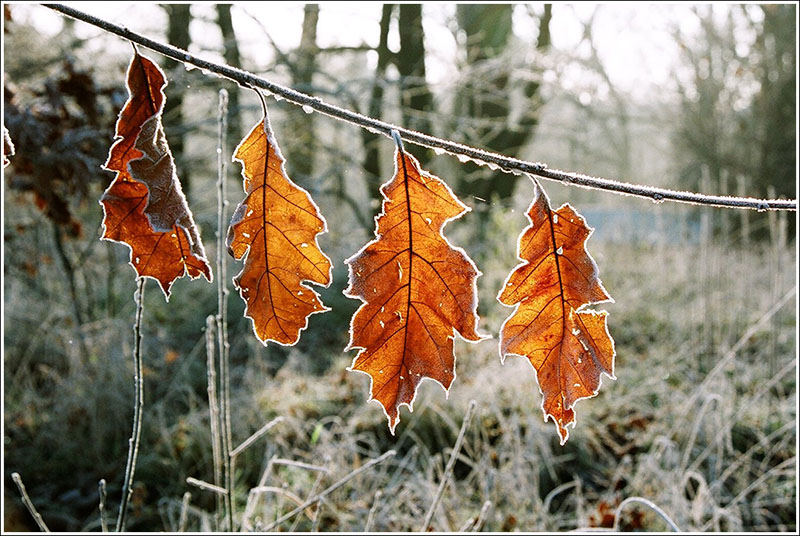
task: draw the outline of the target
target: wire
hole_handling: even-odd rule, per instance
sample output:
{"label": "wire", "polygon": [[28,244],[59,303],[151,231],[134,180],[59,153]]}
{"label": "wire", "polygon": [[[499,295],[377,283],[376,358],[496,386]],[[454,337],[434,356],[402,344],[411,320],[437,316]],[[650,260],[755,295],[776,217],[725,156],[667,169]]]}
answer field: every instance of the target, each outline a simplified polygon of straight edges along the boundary
{"label": "wire", "polygon": [[179,48],[154,40],[105,20],[61,4],[42,4],[46,7],[124,38],[172,59],[198,67],[206,74],[211,73],[230,79],[245,87],[259,87],[307,110],[311,109],[391,138],[394,129],[402,139],[417,145],[430,148],[439,153],[446,152],[458,157],[461,162],[469,160],[509,173],[519,174],[524,173],[568,184],[650,199],[655,202],[672,201],[700,205],[759,210],[797,210],[797,199],[758,199],[750,197],[720,196],[652,187],[549,168],[544,163],[527,161],[484,150],[401,127],[330,104],[318,98],[275,83],[243,70],[205,60]]}

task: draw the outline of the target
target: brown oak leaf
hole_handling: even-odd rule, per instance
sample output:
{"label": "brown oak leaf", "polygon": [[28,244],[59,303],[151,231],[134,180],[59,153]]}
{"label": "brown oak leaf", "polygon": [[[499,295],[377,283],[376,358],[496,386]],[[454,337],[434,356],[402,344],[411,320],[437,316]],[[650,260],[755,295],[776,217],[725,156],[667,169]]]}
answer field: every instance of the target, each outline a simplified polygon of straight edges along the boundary
{"label": "brown oak leaf", "polygon": [[470,211],[441,179],[421,171],[415,158],[398,149],[395,154],[395,175],[380,188],[384,198],[382,213],[376,217],[376,238],[345,262],[349,265],[349,286],[344,295],[364,301],[351,320],[349,349],[360,348],[349,370],[366,373],[371,377],[370,400],[377,400],[383,406],[392,434],[399,420],[399,407],[405,405],[412,411],[417,388],[423,378],[434,379],[448,392],[455,377],[454,335],[456,331],[466,341],[480,341],[483,337],[476,332],[478,321],[476,280],[480,273],[473,262],[462,249],[452,246],[442,234],[443,225]]}
{"label": "brown oak leaf", "polygon": [[244,190],[247,195],[234,212],[228,232],[227,243],[229,253],[237,260],[245,258],[243,269],[233,280],[246,304],[245,316],[251,318],[255,334],[262,343],[272,340],[283,345],[293,345],[299,340],[300,332],[307,327],[308,316],[329,310],[321,302],[318,294],[303,282],[307,281],[327,287],[331,281],[331,260],[320,250],[316,236],[327,231],[326,222],[308,192],[291,181],[284,170],[284,161],[272,132],[265,112],[265,118],[255,126],[236,149],[234,158],[243,165]]}
{"label": "brown oak leaf", "polygon": [[585,309],[586,305],[612,301],[599,279],[597,266],[585,249],[585,243],[592,231],[581,216],[567,203],[555,211],[551,209],[548,196],[536,181],[536,196],[527,213],[530,224],[522,233],[519,240],[518,257],[522,262],[510,274],[497,298],[502,304],[518,306],[501,328],[500,345],[501,361],[509,354],[527,357],[535,370],[540,389],[543,395],[542,407],[545,420],[552,417],[563,445],[570,434],[566,426],[575,424],[574,405],[577,400],[595,396],[599,390],[602,373],[614,379],[614,343],[607,329],[607,312]]}
{"label": "brown oak leaf", "polygon": [[2,128],[3,142],[3,168],[7,167],[10,163],[9,157],[15,155],[15,148],[8,131],[4,124]]}
{"label": "brown oak leaf", "polygon": [[211,282],[211,270],[197,229],[178,180],[173,158],[165,138],[161,118],[165,97],[162,89],[166,86],[164,73],[151,61],[135,52],[128,69],[127,86],[130,96],[118,117],[115,139],[103,168],[118,173],[99,201],[104,211],[102,239],[124,243],[131,249],[130,262],[140,277],[156,278],[168,300],[171,284],[179,277],[186,275],[193,279],[202,275]]}

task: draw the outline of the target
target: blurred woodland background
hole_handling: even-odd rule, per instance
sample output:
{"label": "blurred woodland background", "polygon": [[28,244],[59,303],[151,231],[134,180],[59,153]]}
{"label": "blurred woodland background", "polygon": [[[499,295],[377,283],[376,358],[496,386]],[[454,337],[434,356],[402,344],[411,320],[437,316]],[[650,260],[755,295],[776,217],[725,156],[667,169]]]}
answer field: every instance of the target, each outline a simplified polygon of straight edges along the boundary
{"label": "blurred woodland background", "polygon": [[[796,531],[796,421],[797,417],[796,214],[715,209],[649,201],[543,182],[555,206],[569,200],[596,230],[586,244],[615,303],[605,305],[617,351],[616,381],[605,380],[598,397],[577,404],[578,424],[562,448],[551,423],[544,424],[533,370],[519,358],[499,364],[496,338],[474,345],[456,343],[457,375],[448,401],[435,383],[422,385],[412,415],[404,410],[394,438],[378,406],[366,403],[369,378],[344,371],[354,356],[344,354],[349,320],[359,302],[344,297],[347,258],[370,239],[379,205],[378,187],[391,176],[393,143],[384,137],[283,102],[269,101],[271,119],[292,179],[312,193],[331,229],[318,242],[334,262],[334,283],[320,293],[330,312],[313,316],[297,347],[261,346],[235,292],[228,301],[233,372],[233,429],[235,445],[278,414],[286,419],[237,461],[236,498],[240,508],[268,465],[267,483],[278,491],[262,495],[250,522],[261,526],[374,456],[395,448],[398,456],[353,480],[315,507],[282,525],[282,530],[363,530],[370,512],[373,530],[415,531],[435,492],[470,398],[479,405],[432,528],[453,531],[475,522],[484,502],[491,504],[480,529],[540,531],[612,526],[615,507],[627,496],[643,496],[661,506],[683,530]],[[96,13],[119,24],[362,113],[464,143],[574,171],[651,185],[721,194],[796,198],[796,5],[649,6],[337,4],[205,4],[137,4]],[[100,195],[114,176],[100,169],[112,140],[116,117],[127,96],[123,77],[131,48],[122,40],[38,6],[3,3],[3,120],[17,149],[3,175],[4,530],[35,530],[8,475],[18,471],[51,530],[99,530],[98,480],[108,480],[108,519],[117,514],[132,412],[134,280],[125,246],[100,241]],[[153,283],[147,287],[144,318],[145,415],[129,530],[178,530],[183,492],[192,492],[185,528],[214,529],[214,494],[186,485],[189,476],[212,481],[205,352],[205,318],[216,311],[216,285],[183,279],[175,283],[169,305]],[[484,274],[478,281],[482,330],[495,336],[509,311],[494,299],[506,275],[516,265],[515,246],[534,190],[529,180],[408,145],[423,167],[444,179],[474,211],[445,228],[446,237],[466,250]],[[165,127],[182,183],[212,262],[216,257],[216,94],[222,86],[231,93],[227,156],[262,113],[254,92],[143,50],[167,71]],[[619,517],[621,528],[665,530],[665,524],[648,509],[630,504]],[[613,40],[630,41],[632,35],[642,42],[625,53],[643,55],[630,66],[654,66],[620,76]],[[227,177],[229,202],[242,199],[239,165],[230,164]],[[345,21],[338,42],[319,33],[327,18]],[[321,465],[324,472],[271,463],[276,457]],[[270,36],[279,31],[292,37],[289,45]],[[231,275],[240,270],[223,251]]]}

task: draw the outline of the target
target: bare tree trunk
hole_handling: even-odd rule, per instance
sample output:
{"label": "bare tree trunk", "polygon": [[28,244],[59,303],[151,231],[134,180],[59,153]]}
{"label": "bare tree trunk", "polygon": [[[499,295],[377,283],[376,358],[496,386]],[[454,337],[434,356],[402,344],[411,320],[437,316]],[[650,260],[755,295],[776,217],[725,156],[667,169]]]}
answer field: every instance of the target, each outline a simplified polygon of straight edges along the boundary
{"label": "bare tree trunk", "polygon": [[[165,132],[175,159],[177,173],[186,196],[191,198],[190,175],[185,159],[184,146],[185,128],[182,108],[184,99],[184,91],[183,84],[174,84],[170,89],[169,97],[165,103],[163,115]],[[191,41],[189,30],[191,19],[191,4],[164,4],[160,6],[166,11],[168,17],[167,38],[169,43],[184,50],[188,49]],[[175,78],[184,69],[182,64],[172,60],[165,60],[167,68],[170,72],[170,78]]]}
{"label": "bare tree trunk", "polygon": [[[431,133],[431,124],[427,115],[433,111],[433,98],[426,81],[424,33],[422,23],[422,4],[399,4],[399,22],[400,50],[396,58],[396,63],[401,79],[401,103],[404,127]],[[432,150],[427,149],[414,152],[424,167],[432,157]]]}
{"label": "bare tree trunk", "polygon": [[[382,114],[385,77],[386,69],[394,57],[388,46],[388,37],[392,13],[394,9],[394,4],[384,4],[382,8],[379,43],[377,49],[378,57],[376,70],[370,97],[368,113],[370,117],[380,118]],[[379,190],[381,179],[380,154],[379,149],[382,138],[378,137],[363,128],[361,133],[365,154],[363,165],[370,200],[377,206],[380,202],[381,196]]]}
{"label": "bare tree trunk", "polygon": [[[216,4],[217,22],[223,38],[223,55],[225,60],[228,65],[238,68],[242,67],[238,44],[232,22],[231,11],[231,4]],[[239,86],[229,89],[228,123],[227,136],[228,144],[235,146],[244,134],[242,130],[240,107],[240,95]]]}
{"label": "bare tree trunk", "polygon": [[[314,170],[315,157],[317,152],[317,141],[314,124],[314,114],[308,114],[295,107],[288,114],[287,131],[291,133],[290,141],[287,145],[287,166],[291,168],[292,179],[308,185]],[[317,28],[319,16],[319,4],[306,4],[304,8],[304,15],[300,45],[294,52],[294,60],[290,66],[292,74],[292,84],[294,88],[304,92],[311,92],[311,86],[316,68],[316,57],[319,50],[317,44]]]}
{"label": "bare tree trunk", "polygon": [[[511,112],[509,94],[509,71],[501,65],[492,66],[491,62],[499,62],[502,54],[506,51],[512,31],[513,6],[506,4],[458,4],[457,9],[458,25],[466,34],[467,62],[470,73],[485,71],[489,73],[465,84],[458,100],[458,113],[467,117],[487,121],[470,130],[475,134],[466,138],[468,142],[505,154],[516,154],[531,136],[538,122],[537,110],[541,107],[540,84],[534,81],[526,81],[522,89],[527,101],[526,111],[513,125],[509,120]],[[458,187],[461,194],[467,193],[489,202],[494,195],[501,200],[509,199],[514,192],[518,177],[482,169],[475,172],[482,175],[480,180],[462,180]],[[552,6],[547,3],[539,20],[539,34],[536,45],[537,50],[542,51],[550,47],[550,35],[549,26],[552,15]],[[488,215],[488,210],[477,209],[477,214],[484,222]],[[486,225],[479,224],[479,233]],[[490,173],[493,177],[483,176]]]}

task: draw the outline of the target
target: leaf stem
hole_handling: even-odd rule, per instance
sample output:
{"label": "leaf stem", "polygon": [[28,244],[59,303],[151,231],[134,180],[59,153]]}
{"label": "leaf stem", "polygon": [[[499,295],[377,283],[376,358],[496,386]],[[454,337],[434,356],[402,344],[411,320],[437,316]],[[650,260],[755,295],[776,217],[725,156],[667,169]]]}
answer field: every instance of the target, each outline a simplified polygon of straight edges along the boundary
{"label": "leaf stem", "polygon": [[373,129],[391,138],[391,130],[396,130],[405,140],[423,147],[443,150],[454,155],[460,155],[481,164],[493,164],[506,173],[525,173],[548,179],[578,186],[651,199],[655,201],[669,201],[721,207],[760,210],[797,210],[797,199],[761,199],[710,195],[652,187],[592,176],[580,173],[549,169],[545,163],[521,160],[404,128],[327,103],[316,97],[302,93],[270,81],[243,70],[205,60],[179,48],[150,39],[126,28],[61,4],[44,4],[44,6],[117,35],[177,61],[190,64],[243,85],[259,87],[277,95],[294,104],[306,107],[366,129]]}
{"label": "leaf stem", "polygon": [[127,507],[133,492],[133,484],[141,433],[144,389],[143,383],[141,346],[142,336],[141,329],[143,309],[143,295],[146,281],[146,277],[137,277],[137,290],[135,294],[136,308],[136,314],[134,328],[135,337],[134,354],[134,372],[135,390],[134,411],[132,435],[129,441],[129,449],[123,486],[121,503],[116,526],[116,532],[121,532],[125,530]]}

